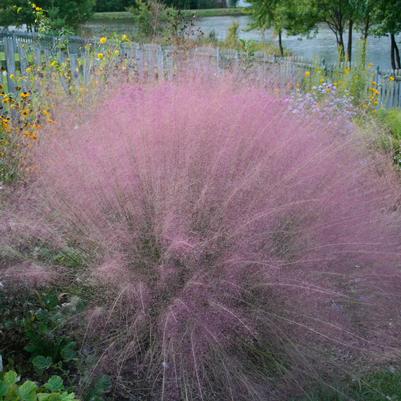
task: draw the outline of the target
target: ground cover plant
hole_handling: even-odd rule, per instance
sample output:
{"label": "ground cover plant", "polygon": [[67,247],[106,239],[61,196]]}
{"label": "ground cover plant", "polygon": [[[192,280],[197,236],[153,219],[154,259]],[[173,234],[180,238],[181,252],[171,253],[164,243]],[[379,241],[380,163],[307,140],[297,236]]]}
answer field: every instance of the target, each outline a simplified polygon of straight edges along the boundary
{"label": "ground cover plant", "polygon": [[390,364],[397,372],[400,344],[399,291],[401,287],[400,200],[399,179],[389,159],[372,149],[372,142],[351,122],[344,124],[342,110],[322,119],[322,110],[295,113],[291,102],[245,81],[236,84],[230,77],[208,76],[195,78],[188,75],[169,82],[119,83],[104,91],[90,111],[60,107],[32,150],[33,171],[26,177],[24,186],[9,193],[1,211],[2,278],[9,289],[17,279],[36,271],[41,282],[48,283],[52,275],[90,286],[91,296],[71,331],[77,333],[61,345],[58,356],[34,355],[58,361],[61,351],[72,341],[71,353],[89,349],[96,362],[89,368],[93,377],[112,376],[113,391],[106,396],[114,399],[185,400],[239,400],[298,399],[318,385],[340,394],[333,383],[350,377],[361,379]]}
{"label": "ground cover plant", "polygon": [[73,393],[64,392],[64,387],[62,379],[58,376],[51,377],[47,383],[41,388],[35,383],[31,381],[25,381],[23,384],[19,385],[20,377],[18,377],[17,373],[13,371],[9,371],[4,374],[0,381],[0,399],[6,401],[34,401],[38,400],[45,401],[77,401]]}

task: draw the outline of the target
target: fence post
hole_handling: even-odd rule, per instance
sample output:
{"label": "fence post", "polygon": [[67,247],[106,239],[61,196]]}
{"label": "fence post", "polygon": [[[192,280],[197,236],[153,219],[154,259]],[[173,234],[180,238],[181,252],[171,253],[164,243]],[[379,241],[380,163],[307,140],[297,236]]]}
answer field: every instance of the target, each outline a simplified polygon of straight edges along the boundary
{"label": "fence post", "polygon": [[378,90],[380,91],[379,104],[381,106],[383,105],[383,101],[384,89],[381,83],[381,75],[380,66],[378,65],[376,69],[376,78],[375,80],[378,85]]}
{"label": "fence post", "polygon": [[79,69],[78,58],[77,54],[73,53],[71,53],[70,56],[70,67],[72,79],[75,82],[79,82],[79,76],[80,78]]}
{"label": "fence post", "polygon": [[22,74],[25,74],[28,67],[28,60],[27,55],[25,49],[21,43],[16,44],[18,48],[18,52],[20,60],[20,69]]}
{"label": "fence post", "polygon": [[220,70],[220,50],[217,46],[216,51],[216,63],[217,71],[219,74]]}
{"label": "fence post", "polygon": [[142,46],[138,44],[136,46],[136,50],[135,54],[136,60],[137,69],[139,78],[142,79],[144,78],[145,71],[144,64],[144,50]]}
{"label": "fence post", "polygon": [[7,73],[8,93],[16,93],[16,85],[14,80],[10,77],[12,74],[15,75],[16,69],[15,51],[16,51],[15,45],[15,41],[13,36],[6,36],[4,39],[5,51],[6,63]]}
{"label": "fence post", "polygon": [[159,46],[157,52],[157,58],[158,72],[158,76],[159,80],[165,79],[164,78],[164,54],[162,46]]}
{"label": "fence post", "polygon": [[327,76],[328,71],[325,58],[322,58],[321,65],[322,63],[322,66],[325,76]]}

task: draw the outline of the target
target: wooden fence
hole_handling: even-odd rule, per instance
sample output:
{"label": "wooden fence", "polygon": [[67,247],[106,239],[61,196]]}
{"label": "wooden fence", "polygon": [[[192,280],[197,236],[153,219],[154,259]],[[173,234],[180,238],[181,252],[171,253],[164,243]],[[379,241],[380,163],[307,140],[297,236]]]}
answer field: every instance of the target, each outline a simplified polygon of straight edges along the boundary
{"label": "wooden fence", "polygon": [[[74,79],[86,82],[90,80],[93,64],[88,55],[87,45],[97,46],[99,42],[74,36],[70,37],[60,47],[60,39],[53,37],[46,37],[33,33],[0,31],[0,55],[4,52],[5,58],[0,63],[1,72],[0,77],[0,85],[4,81],[10,93],[16,90],[12,74],[24,74],[29,64],[42,65],[56,59],[62,62],[68,57],[72,75]],[[304,79],[306,71],[312,71],[318,69],[324,69],[328,76],[334,79],[339,70],[339,66],[328,66],[323,62],[319,65],[310,63],[298,57],[282,57],[270,56],[261,52],[257,52],[251,55],[246,53],[231,50],[208,47],[199,47],[190,50],[185,57],[195,71],[204,67],[213,68],[220,73],[232,68],[249,65],[256,66],[259,72],[267,75],[273,68],[279,83],[284,87],[293,87]],[[121,43],[120,57],[126,59],[129,67],[135,69],[139,76],[153,74],[159,77],[171,78],[182,62],[182,51],[178,48],[153,44]],[[381,71],[378,67],[373,76],[378,85],[380,106],[389,108],[394,107],[401,107],[401,70],[393,71]]]}

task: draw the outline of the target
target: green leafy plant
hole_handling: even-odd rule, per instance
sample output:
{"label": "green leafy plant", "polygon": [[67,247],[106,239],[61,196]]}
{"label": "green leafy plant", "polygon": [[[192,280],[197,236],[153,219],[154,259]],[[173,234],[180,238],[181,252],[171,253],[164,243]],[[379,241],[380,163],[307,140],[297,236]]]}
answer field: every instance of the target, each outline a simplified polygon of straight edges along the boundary
{"label": "green leafy plant", "polygon": [[0,376],[0,401],[78,401],[74,393],[65,391],[63,381],[60,376],[52,376],[42,387],[32,381],[28,380],[19,385],[21,378],[15,371],[9,371]]}
{"label": "green leafy plant", "polygon": [[61,305],[59,300],[55,294],[49,294],[41,299],[41,305],[38,309],[28,313],[22,323],[27,344],[24,349],[31,355],[31,361],[36,372],[41,375],[49,369],[61,371],[70,369],[77,357],[76,347],[76,342],[71,339],[67,333],[64,333],[63,328],[69,316],[76,311],[80,300],[73,298],[70,302],[69,308]]}
{"label": "green leafy plant", "polygon": [[385,149],[392,152],[395,164],[401,168],[401,111],[398,109],[390,109],[388,110],[380,110],[377,114],[379,121],[384,125],[387,130],[389,134],[385,139],[383,144]]}
{"label": "green leafy plant", "polygon": [[141,38],[148,38],[153,39],[162,37],[170,34],[172,29],[178,30],[179,11],[167,6],[158,0],[152,0],[148,1],[138,0],[135,6],[130,8],[130,12],[132,13],[135,23],[138,28],[138,33]]}
{"label": "green leafy plant", "polygon": [[28,297],[24,300],[12,299],[6,299],[0,300],[0,311],[3,319],[0,325],[0,330],[4,336],[3,342],[5,347],[0,347],[0,351],[6,359],[6,364],[17,369],[21,372],[39,379],[46,378],[52,373],[68,374],[77,370],[77,344],[67,330],[67,324],[70,318],[82,308],[82,303],[80,297],[74,296],[69,298],[67,303],[64,298],[53,291],[45,293],[37,293]]}
{"label": "green leafy plant", "polygon": [[104,395],[110,391],[112,384],[111,379],[108,375],[103,375],[98,378],[98,379],[94,381],[87,394],[86,395],[85,399],[88,401],[103,401],[104,399]]}

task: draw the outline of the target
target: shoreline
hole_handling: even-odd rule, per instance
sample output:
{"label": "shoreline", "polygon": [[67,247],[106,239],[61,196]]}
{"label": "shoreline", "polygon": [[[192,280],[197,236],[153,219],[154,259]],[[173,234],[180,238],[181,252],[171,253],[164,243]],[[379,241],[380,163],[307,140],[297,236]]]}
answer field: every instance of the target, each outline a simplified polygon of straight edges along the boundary
{"label": "shoreline", "polygon": [[[226,8],[204,9],[180,10],[184,16],[189,18],[193,16],[201,18],[207,17],[226,16],[241,16],[248,15],[246,8],[240,7],[235,8]],[[132,14],[128,11],[124,11],[122,12],[98,12],[93,15],[87,22],[112,21],[117,21],[132,22]]]}

